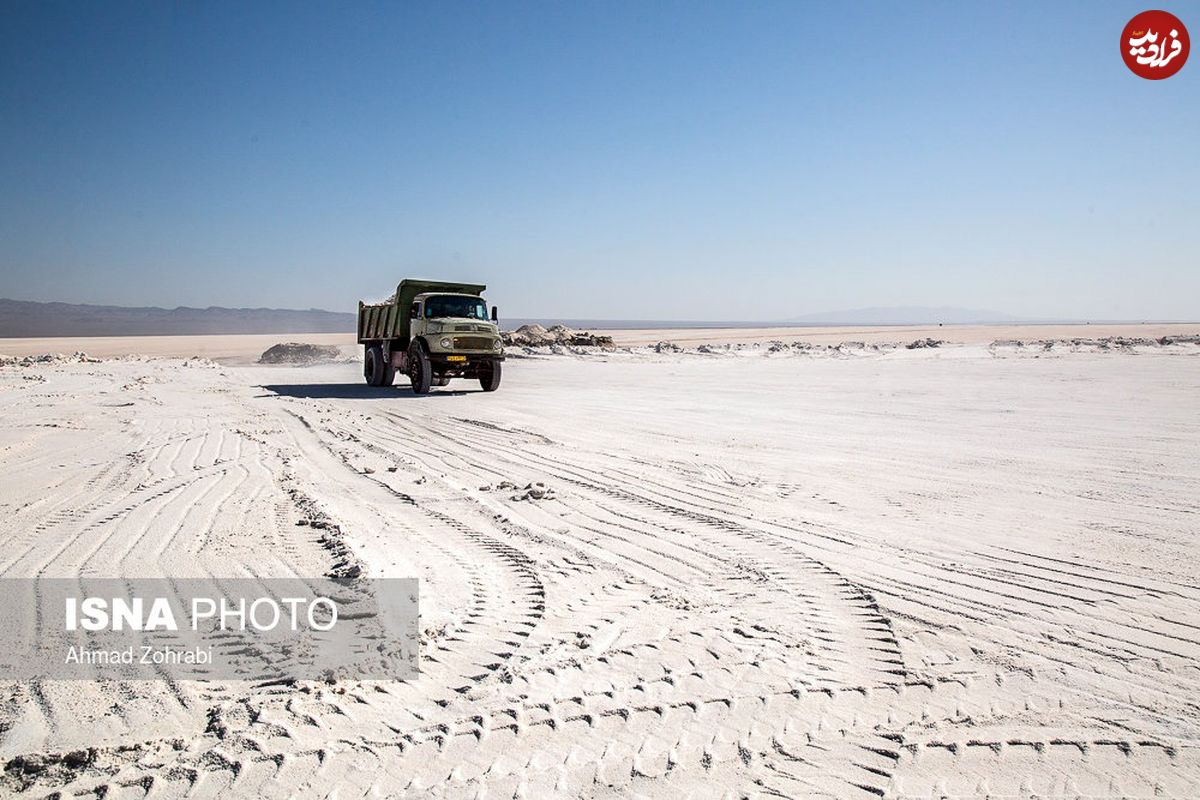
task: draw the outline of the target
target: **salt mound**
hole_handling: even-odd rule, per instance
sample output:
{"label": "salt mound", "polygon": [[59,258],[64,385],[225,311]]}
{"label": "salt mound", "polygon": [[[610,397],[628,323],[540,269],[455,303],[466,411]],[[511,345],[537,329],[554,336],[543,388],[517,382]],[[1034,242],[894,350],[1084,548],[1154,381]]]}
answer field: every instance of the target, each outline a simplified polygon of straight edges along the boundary
{"label": "salt mound", "polygon": [[260,356],[259,363],[268,364],[312,364],[338,360],[340,356],[340,350],[337,346],[329,345],[318,345],[307,343],[280,343],[271,347]]}
{"label": "salt mound", "polygon": [[521,326],[515,331],[506,335],[507,343],[531,346],[544,346],[555,343],[555,337],[545,328],[538,324],[527,324]]}
{"label": "salt mound", "polygon": [[530,347],[579,346],[612,347],[614,342],[611,337],[576,331],[560,324],[555,325],[548,329],[538,324],[526,324],[511,332],[504,332],[502,336],[505,344]]}
{"label": "salt mound", "polygon": [[0,366],[20,366],[24,367],[36,365],[77,363],[100,363],[101,359],[92,357],[82,351],[78,351],[73,354],[52,353],[19,357],[13,356],[0,356]]}

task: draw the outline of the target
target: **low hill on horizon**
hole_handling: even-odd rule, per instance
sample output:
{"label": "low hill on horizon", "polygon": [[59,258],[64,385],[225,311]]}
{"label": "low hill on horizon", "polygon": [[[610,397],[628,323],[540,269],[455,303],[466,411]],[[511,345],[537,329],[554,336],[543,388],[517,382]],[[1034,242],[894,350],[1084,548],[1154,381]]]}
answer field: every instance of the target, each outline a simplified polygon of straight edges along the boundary
{"label": "low hill on horizon", "polygon": [[355,314],[314,309],[304,310],[212,307],[204,308],[179,307],[172,309],[156,307],[131,307],[25,301],[0,298],[0,338],[22,338],[68,336],[182,335],[197,334],[278,334],[301,333],[354,333],[356,324]]}

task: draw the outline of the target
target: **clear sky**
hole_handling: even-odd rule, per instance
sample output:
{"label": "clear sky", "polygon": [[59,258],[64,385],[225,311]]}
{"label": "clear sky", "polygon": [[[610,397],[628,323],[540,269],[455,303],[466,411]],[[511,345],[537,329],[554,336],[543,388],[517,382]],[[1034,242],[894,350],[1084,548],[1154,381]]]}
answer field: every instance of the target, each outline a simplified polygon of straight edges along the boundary
{"label": "clear sky", "polygon": [[508,316],[752,320],[867,306],[954,305],[1041,317],[1200,319],[1200,54],[1165,82],[1138,79],[1121,62],[1117,39],[1130,16],[1154,6],[1174,12],[1200,38],[1200,2],[1138,3],[627,3],[13,3],[0,5],[0,297],[129,305],[258,306],[352,310],[358,298],[381,298],[404,275],[479,280]]}

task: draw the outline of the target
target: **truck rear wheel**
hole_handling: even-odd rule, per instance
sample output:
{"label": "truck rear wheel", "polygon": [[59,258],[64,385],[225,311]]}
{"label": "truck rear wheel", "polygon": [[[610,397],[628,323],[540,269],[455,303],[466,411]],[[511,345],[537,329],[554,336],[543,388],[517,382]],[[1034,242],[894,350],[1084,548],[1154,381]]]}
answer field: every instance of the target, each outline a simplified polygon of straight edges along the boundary
{"label": "truck rear wheel", "polygon": [[479,373],[479,381],[484,391],[489,392],[495,391],[500,387],[502,370],[500,362],[494,361],[482,366]]}
{"label": "truck rear wheel", "polygon": [[394,380],[394,369],[386,359],[381,346],[376,345],[366,348],[365,352],[364,369],[364,376],[368,385],[378,387],[391,385]]}
{"label": "truck rear wheel", "polygon": [[408,373],[414,394],[425,394],[429,392],[432,384],[433,374],[429,357],[418,342],[414,342],[410,347],[408,354]]}

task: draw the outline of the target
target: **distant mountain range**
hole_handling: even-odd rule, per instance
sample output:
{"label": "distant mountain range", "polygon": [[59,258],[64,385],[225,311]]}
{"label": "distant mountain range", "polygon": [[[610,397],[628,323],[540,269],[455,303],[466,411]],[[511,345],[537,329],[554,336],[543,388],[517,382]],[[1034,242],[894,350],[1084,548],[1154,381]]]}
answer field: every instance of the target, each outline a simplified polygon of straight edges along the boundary
{"label": "distant mountain range", "polygon": [[142,335],[333,333],[353,333],[356,328],[356,314],[319,310],[290,310],[259,308],[189,308],[127,307],[34,302],[0,299],[0,337],[107,336]]}
{"label": "distant mountain range", "polygon": [[945,307],[900,306],[896,307],[876,307],[811,314],[793,318],[788,321],[806,324],[832,324],[893,325],[950,324],[1015,323],[1028,321],[1002,312],[986,310]]}
{"label": "distant mountain range", "polygon": [[[334,312],[316,309],[300,310],[257,308],[128,307],[22,301],[0,298],[0,338],[146,335],[355,333],[356,318],[353,312]],[[538,319],[502,318],[501,326],[509,330],[529,321],[547,325],[563,323],[573,328],[609,329],[620,328],[672,328],[853,325],[910,325],[1066,322],[1061,320],[1019,318],[1002,312],[951,307],[902,306],[898,307],[877,307],[803,315],[787,320],[737,321],[713,321]]]}

